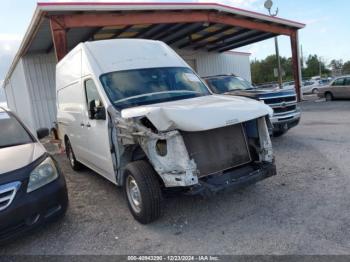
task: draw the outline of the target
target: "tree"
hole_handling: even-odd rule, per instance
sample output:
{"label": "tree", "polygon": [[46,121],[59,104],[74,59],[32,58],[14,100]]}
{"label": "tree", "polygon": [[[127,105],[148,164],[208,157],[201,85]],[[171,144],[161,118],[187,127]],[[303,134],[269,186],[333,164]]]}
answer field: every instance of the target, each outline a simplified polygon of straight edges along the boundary
{"label": "tree", "polygon": [[[253,82],[257,84],[270,82],[274,82],[278,80],[276,76],[274,74],[274,69],[277,68],[277,58],[275,55],[271,55],[262,60],[256,60],[251,63],[252,78]],[[291,58],[289,58],[281,57],[281,66],[286,75],[283,76],[283,80],[291,80],[292,78],[292,62]]]}
{"label": "tree", "polygon": [[330,69],[331,67],[332,73],[334,76],[341,75],[343,70],[343,61],[341,60],[332,59],[329,65]]}
{"label": "tree", "polygon": [[341,73],[346,74],[350,74],[350,61],[348,61],[344,63],[342,69],[343,72]]}
{"label": "tree", "polygon": [[303,77],[305,77],[307,78],[320,75],[320,68],[322,74],[329,74],[329,70],[326,67],[325,63],[316,55],[309,55],[306,61],[306,68],[304,68],[303,73]]}

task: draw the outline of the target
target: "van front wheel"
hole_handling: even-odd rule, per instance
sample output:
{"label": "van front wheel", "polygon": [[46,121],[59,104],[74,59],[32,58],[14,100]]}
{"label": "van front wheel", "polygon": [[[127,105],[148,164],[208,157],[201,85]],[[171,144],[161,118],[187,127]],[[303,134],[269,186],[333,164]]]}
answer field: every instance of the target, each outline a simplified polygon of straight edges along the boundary
{"label": "van front wheel", "polygon": [[70,165],[73,170],[78,171],[82,169],[82,164],[76,160],[76,158],[70,142],[71,141],[67,140],[66,145],[66,151],[67,157],[69,161]]}
{"label": "van front wheel", "polygon": [[159,218],[161,214],[161,208],[162,196],[159,182],[157,178],[157,175],[152,166],[146,161],[141,160],[133,162],[127,165],[125,169],[124,191],[126,198],[128,202],[128,206],[134,218],[138,221],[143,224],[147,224],[152,222]]}

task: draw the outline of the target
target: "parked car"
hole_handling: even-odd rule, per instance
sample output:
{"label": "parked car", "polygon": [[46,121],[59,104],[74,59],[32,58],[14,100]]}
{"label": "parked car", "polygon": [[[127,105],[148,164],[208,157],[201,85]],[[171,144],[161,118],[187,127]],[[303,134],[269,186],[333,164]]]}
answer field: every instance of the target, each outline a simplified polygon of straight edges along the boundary
{"label": "parked car", "polygon": [[[0,244],[4,244],[11,240],[43,224],[57,219],[65,214],[67,208],[68,198],[65,180],[55,161],[46,151],[39,141],[13,113],[0,108]],[[39,139],[48,135],[49,131],[46,129],[41,129],[36,133]]]}
{"label": "parked car", "polygon": [[243,96],[261,101],[273,108],[274,113],[271,119],[273,126],[273,135],[280,136],[287,132],[289,129],[298,125],[301,117],[301,111],[297,104],[297,99],[295,91],[291,89],[289,90],[281,90],[277,88],[269,89],[263,89],[254,87],[250,82],[240,77],[233,75],[217,75],[204,78],[208,84],[212,92],[216,94],[223,94],[233,96]]}
{"label": "parked car", "polygon": [[276,174],[271,142],[266,122],[272,110],[262,103],[242,97],[231,97],[211,94],[207,87],[185,61],[163,42],[137,39],[118,39],[81,43],[57,64],[56,81],[58,103],[57,114],[59,134],[65,145],[68,158],[72,168],[78,171],[82,164],[90,168],[116,185],[123,187],[130,210],[135,219],[144,224],[152,222],[160,216],[162,195],[163,190],[177,189],[189,194],[204,194],[228,187],[236,188],[248,185]]}
{"label": "parked car", "polygon": [[321,80],[310,80],[306,81],[303,81],[301,89],[303,94],[317,94],[319,92],[319,88],[323,86],[323,84]]}
{"label": "parked car", "polygon": [[339,77],[335,79],[328,85],[319,88],[319,91],[318,96],[321,98],[326,98],[327,101],[330,101],[334,99],[341,99],[350,98],[350,74],[349,76],[345,76]]}

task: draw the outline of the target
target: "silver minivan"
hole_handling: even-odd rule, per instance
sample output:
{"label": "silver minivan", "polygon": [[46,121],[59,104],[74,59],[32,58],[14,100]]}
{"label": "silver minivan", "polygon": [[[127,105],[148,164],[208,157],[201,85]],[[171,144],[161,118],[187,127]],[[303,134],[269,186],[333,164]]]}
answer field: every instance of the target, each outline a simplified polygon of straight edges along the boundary
{"label": "silver minivan", "polygon": [[322,87],[319,88],[319,91],[318,96],[321,98],[326,98],[327,101],[330,101],[334,99],[350,99],[350,74],[349,76],[345,76],[339,77],[333,80],[329,85]]}

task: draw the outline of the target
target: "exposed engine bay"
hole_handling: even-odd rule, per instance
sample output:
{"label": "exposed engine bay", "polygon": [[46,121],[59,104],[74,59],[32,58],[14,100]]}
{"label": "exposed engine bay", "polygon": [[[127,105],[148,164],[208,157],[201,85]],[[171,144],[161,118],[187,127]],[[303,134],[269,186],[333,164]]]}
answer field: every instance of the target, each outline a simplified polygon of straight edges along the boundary
{"label": "exposed engine bay", "polygon": [[112,152],[117,160],[115,164],[119,184],[123,184],[122,177],[123,169],[128,162],[146,158],[152,165],[167,188],[176,187],[189,187],[198,184],[200,179],[213,176],[218,176],[235,169],[256,163],[273,162],[272,146],[268,130],[269,120],[266,116],[240,123],[229,123],[225,126],[207,130],[193,131],[181,131],[177,130],[159,131],[146,115],[126,119],[117,113],[114,109],[109,109],[110,120]]}

